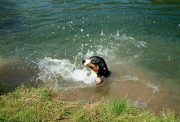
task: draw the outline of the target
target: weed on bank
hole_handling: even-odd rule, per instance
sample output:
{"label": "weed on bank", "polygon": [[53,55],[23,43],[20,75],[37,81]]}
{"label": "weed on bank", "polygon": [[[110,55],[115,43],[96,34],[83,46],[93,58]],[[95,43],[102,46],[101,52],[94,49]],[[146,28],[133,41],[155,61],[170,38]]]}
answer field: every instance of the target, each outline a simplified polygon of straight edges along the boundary
{"label": "weed on bank", "polygon": [[50,121],[54,121],[85,122],[99,122],[103,121],[110,122],[108,121],[119,122],[141,122],[139,121],[148,122],[179,122],[180,119],[174,116],[173,112],[169,112],[167,113],[163,112],[158,116],[150,111],[142,109],[141,110],[136,108],[131,104],[129,100],[125,98],[121,101],[114,99],[109,99],[102,102],[98,102],[90,104],[78,101],[73,102],[60,100],[54,97],[55,93],[47,87],[36,88],[30,87],[23,85],[16,90],[17,91],[0,96],[0,121],[4,121],[4,122],[8,121],[29,122]]}

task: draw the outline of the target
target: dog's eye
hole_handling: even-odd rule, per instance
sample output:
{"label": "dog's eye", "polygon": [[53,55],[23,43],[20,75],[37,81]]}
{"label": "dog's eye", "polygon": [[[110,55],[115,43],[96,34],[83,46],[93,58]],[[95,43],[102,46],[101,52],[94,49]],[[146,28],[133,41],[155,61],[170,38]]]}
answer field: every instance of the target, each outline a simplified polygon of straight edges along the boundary
{"label": "dog's eye", "polygon": [[91,63],[95,63],[96,60],[93,58],[92,60],[91,58]]}

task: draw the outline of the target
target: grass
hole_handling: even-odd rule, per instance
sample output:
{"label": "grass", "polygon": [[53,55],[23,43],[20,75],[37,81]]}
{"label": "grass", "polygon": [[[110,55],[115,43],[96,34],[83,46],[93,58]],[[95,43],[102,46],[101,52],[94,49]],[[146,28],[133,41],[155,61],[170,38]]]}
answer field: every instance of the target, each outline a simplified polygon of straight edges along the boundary
{"label": "grass", "polygon": [[116,99],[109,99],[104,102],[98,102],[90,104],[78,101],[74,102],[67,101],[63,101],[54,97],[55,93],[51,90],[46,87],[37,88],[29,87],[23,85],[17,89],[12,93],[5,94],[0,96],[0,121],[9,122],[13,121],[24,122],[32,122],[46,121],[44,122],[54,121],[87,122],[103,122],[103,121],[107,122],[111,121],[116,122],[142,122],[140,121],[147,122],[179,122],[180,119],[174,116],[173,112],[163,112],[158,116],[150,111],[142,109],[137,109],[129,102],[131,101],[126,98],[120,101]]}

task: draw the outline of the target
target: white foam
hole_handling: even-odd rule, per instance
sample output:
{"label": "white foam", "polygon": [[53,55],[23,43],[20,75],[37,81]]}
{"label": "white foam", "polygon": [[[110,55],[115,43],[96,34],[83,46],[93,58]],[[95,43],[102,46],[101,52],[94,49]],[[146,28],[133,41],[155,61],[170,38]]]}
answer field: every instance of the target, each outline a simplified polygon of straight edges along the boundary
{"label": "white foam", "polygon": [[153,83],[147,82],[146,84],[148,87],[153,89],[153,93],[158,92],[159,92],[159,87],[152,84]]}
{"label": "white foam", "polygon": [[120,36],[119,31],[118,29],[116,36]]}
{"label": "white foam", "polygon": [[124,81],[128,81],[132,80],[133,81],[137,81],[138,79],[138,77],[133,77],[130,75],[127,75],[123,76],[121,80]]}
{"label": "white foam", "polygon": [[40,71],[36,80],[36,81],[40,80],[44,82],[50,82],[48,81],[55,82],[64,82],[68,81],[75,82],[83,82],[85,84],[90,84],[94,83],[94,82],[92,78],[87,76],[88,72],[87,68],[79,68],[74,64],[69,61],[70,60],[65,59],[59,60],[61,59],[54,59],[47,57],[38,61],[38,67]]}
{"label": "white foam", "polygon": [[140,84],[140,82],[147,86],[148,87],[152,89],[153,89],[153,93],[159,92],[159,87],[154,85],[154,84],[139,78],[135,76],[134,77],[130,75],[126,75],[124,76],[119,80],[124,81],[130,81],[137,82],[137,80]]}
{"label": "white foam", "polygon": [[102,30],[100,35],[103,36],[104,36],[104,34]]}
{"label": "white foam", "polygon": [[82,32],[85,30],[81,29],[81,33]]}

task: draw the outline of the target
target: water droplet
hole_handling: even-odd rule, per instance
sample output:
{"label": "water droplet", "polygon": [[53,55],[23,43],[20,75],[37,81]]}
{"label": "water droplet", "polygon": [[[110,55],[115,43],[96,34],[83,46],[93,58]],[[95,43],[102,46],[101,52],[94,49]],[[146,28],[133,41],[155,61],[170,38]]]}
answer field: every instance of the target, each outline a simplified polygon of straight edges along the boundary
{"label": "water droplet", "polygon": [[102,30],[101,32],[101,36],[103,36],[104,35]]}
{"label": "water droplet", "polygon": [[119,30],[118,30],[116,35],[119,36],[120,34],[119,35]]}

